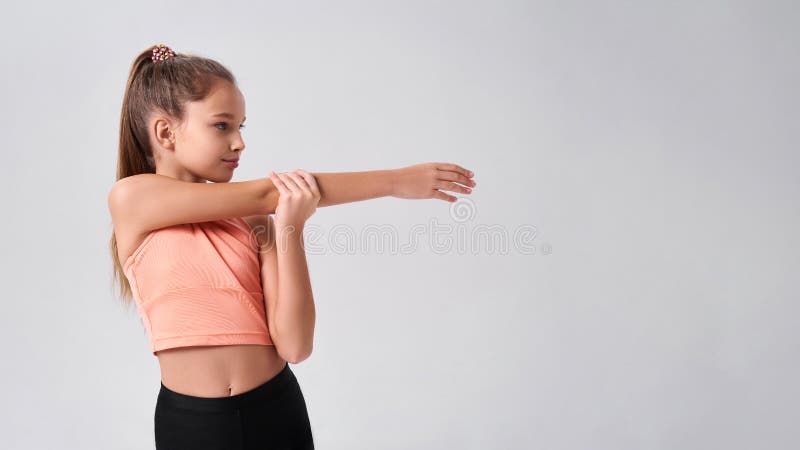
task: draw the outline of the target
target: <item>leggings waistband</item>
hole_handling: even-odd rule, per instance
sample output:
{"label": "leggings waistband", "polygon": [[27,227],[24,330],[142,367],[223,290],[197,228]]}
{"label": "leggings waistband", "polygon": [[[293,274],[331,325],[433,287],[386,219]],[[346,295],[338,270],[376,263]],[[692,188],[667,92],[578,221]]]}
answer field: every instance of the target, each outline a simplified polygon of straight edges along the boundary
{"label": "leggings waistband", "polygon": [[292,384],[298,381],[287,363],[283,369],[277,375],[260,385],[248,391],[231,396],[219,397],[197,397],[172,391],[161,383],[157,401],[160,406],[206,412],[224,412],[236,410],[248,404],[255,403],[274,397],[279,393],[286,390]]}

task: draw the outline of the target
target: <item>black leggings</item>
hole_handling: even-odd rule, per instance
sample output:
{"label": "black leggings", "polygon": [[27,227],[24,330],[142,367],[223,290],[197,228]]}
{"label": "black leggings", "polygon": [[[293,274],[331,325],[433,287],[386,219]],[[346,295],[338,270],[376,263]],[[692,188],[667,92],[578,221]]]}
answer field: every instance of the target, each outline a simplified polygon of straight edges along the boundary
{"label": "black leggings", "polygon": [[169,389],[162,384],[158,395],[154,417],[156,450],[205,450],[288,449],[309,450],[314,448],[313,439],[305,400],[297,380],[288,363],[281,372],[261,385],[246,392],[226,397],[197,397],[178,393]]}

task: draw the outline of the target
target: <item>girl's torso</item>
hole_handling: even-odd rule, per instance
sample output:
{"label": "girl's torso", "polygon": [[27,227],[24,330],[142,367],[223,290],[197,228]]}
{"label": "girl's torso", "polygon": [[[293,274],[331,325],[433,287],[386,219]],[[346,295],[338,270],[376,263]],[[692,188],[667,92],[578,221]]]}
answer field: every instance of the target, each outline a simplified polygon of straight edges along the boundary
{"label": "girl's torso", "polygon": [[161,382],[168,388],[179,393],[201,397],[221,397],[239,394],[250,390],[262,384],[277,375],[284,367],[286,363],[277,353],[274,346],[260,345],[225,345],[223,346],[200,346],[173,348],[157,352],[161,371]]}
{"label": "girl's torso", "polygon": [[[234,395],[248,391],[262,384],[275,376],[285,367],[286,361],[280,357],[273,345],[225,345],[223,346],[198,346],[174,348],[158,351],[157,355],[161,371],[161,382],[168,388],[179,393],[201,397],[221,397]],[[140,245],[150,232],[136,233],[115,229],[119,259],[124,262]],[[255,222],[245,216],[244,220],[253,227]]]}

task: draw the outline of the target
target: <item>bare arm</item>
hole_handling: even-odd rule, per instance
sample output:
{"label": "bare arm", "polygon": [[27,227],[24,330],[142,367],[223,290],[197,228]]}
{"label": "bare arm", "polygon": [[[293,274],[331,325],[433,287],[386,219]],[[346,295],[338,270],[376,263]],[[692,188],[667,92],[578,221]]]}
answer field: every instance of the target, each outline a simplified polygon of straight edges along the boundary
{"label": "bare arm", "polygon": [[274,242],[274,246],[261,253],[262,283],[269,282],[263,286],[267,303],[270,332],[277,350],[281,357],[288,361],[296,364],[309,357],[313,349],[315,321],[315,305],[303,242],[304,224],[317,208],[321,195],[315,177],[307,172],[298,173],[280,174],[270,173],[275,176],[274,180],[280,196],[274,219],[270,216],[266,217],[267,229],[267,243]]}
{"label": "bare arm", "polygon": [[312,173],[320,190],[321,197],[318,206],[328,206],[388,196],[410,199],[438,198],[447,201],[455,201],[456,197],[446,194],[441,190],[446,190],[468,194],[475,185],[472,172],[456,164],[440,162],[430,162],[394,169],[353,172],[323,173]]}
{"label": "bare arm", "polygon": [[397,174],[395,170],[376,170],[372,171],[323,173],[311,172],[317,181],[321,196],[318,207],[329,206],[351,202],[360,201],[392,195]]}
{"label": "bare arm", "polygon": [[[113,185],[108,196],[108,205],[116,228],[129,227],[140,232],[144,232],[178,224],[203,222],[233,217],[241,217],[274,213],[278,203],[279,193],[269,177],[240,182],[214,183],[191,183],[161,175],[148,173],[123,178]],[[378,170],[374,171],[314,174],[320,189],[320,206],[327,206],[391,195],[397,172],[393,170]]]}
{"label": "bare arm", "polygon": [[260,269],[269,333],[278,355],[295,365],[309,357],[313,349],[313,340],[315,321],[315,308],[304,250],[300,242],[302,238],[302,230],[295,230],[288,234],[286,229],[276,237],[276,226],[272,215],[250,217],[259,243]]}
{"label": "bare arm", "polygon": [[[108,195],[108,205],[115,227],[129,227],[139,232],[143,232],[178,224],[202,222],[225,218],[274,213],[278,204],[279,192],[269,177],[239,182],[215,183],[192,183],[157,174],[147,174],[129,176],[117,181],[112,187]],[[445,194],[440,190],[448,190],[469,193],[467,186],[473,186],[472,173],[454,164],[446,163],[425,163],[398,169],[352,172],[326,173],[313,173],[320,191],[319,206],[327,206],[387,196],[411,199],[433,198],[454,201],[455,197]]]}
{"label": "bare arm", "polygon": [[112,187],[108,195],[108,204],[115,227],[127,227],[143,232],[178,224],[203,222],[232,217],[239,217],[256,214],[266,214],[274,212],[278,203],[279,193],[270,178],[261,178],[249,181],[220,183],[199,183],[187,182],[161,175],[148,173],[131,176],[117,181]]}
{"label": "bare arm", "polygon": [[274,334],[279,341],[275,346],[281,350],[284,359],[295,364],[304,360],[312,354],[315,325],[315,305],[303,242],[303,227],[296,228],[276,226],[277,257],[277,286],[276,299],[273,309],[274,317]]}

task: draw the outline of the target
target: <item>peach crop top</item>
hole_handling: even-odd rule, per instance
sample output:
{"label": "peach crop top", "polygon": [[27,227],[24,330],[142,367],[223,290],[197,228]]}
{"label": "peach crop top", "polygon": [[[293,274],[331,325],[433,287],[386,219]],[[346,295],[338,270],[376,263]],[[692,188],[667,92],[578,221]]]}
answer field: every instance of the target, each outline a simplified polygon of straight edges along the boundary
{"label": "peach crop top", "polygon": [[151,351],[155,356],[157,351],[176,347],[245,344],[273,345],[267,325],[257,243],[248,223],[243,218],[227,218],[214,221],[175,225],[151,231],[139,246],[123,264],[123,271],[129,281],[137,309],[150,340]]}

